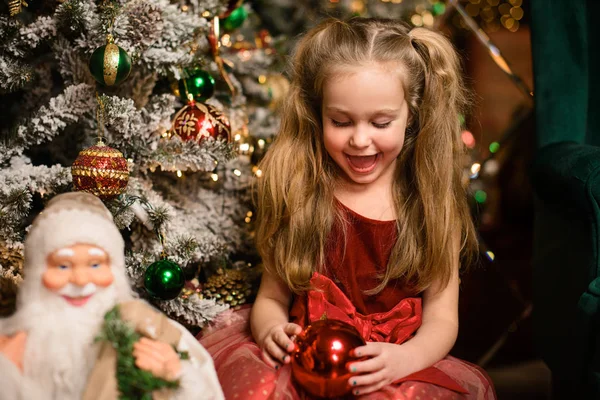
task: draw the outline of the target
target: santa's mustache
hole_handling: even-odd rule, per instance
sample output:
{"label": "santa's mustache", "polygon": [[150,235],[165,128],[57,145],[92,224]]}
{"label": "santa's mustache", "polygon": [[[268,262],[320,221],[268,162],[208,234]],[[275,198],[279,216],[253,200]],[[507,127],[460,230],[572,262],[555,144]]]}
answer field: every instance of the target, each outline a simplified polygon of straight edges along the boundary
{"label": "santa's mustache", "polygon": [[93,294],[97,291],[97,287],[94,283],[90,282],[84,286],[81,286],[70,283],[68,283],[61,289],[60,289],[58,293],[65,296],[74,298],[81,297],[85,297],[89,296]]}

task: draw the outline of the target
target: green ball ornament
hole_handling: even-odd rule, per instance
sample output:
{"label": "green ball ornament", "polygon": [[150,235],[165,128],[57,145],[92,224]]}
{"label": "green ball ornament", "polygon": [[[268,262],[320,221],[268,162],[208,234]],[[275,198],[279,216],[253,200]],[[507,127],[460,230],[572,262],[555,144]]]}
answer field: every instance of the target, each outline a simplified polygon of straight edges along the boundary
{"label": "green ball ornament", "polygon": [[90,71],[95,80],[101,84],[107,86],[113,86],[118,84],[126,79],[131,71],[131,58],[123,49],[113,43],[112,35],[108,35],[107,44],[96,49],[92,54],[90,58],[89,65]]}
{"label": "green ball ornament", "polygon": [[244,22],[248,16],[247,10],[242,5],[231,12],[229,16],[221,21],[221,25],[224,31],[232,31],[240,27]]}
{"label": "green ball ornament", "polygon": [[181,99],[185,104],[189,100],[186,94],[191,94],[196,102],[203,102],[213,96],[215,89],[215,80],[208,72],[198,69],[189,74],[188,78],[183,78],[179,80],[178,87]]}
{"label": "green ball ornament", "polygon": [[224,19],[228,17],[234,10],[241,6],[243,0],[228,0],[228,3],[227,8],[225,12],[219,16],[220,19]]}
{"label": "green ball ornament", "polygon": [[144,286],[148,293],[153,297],[164,300],[171,300],[177,297],[183,288],[185,283],[184,275],[180,266],[173,262],[167,259],[162,259],[151,264],[146,270],[144,278]]}

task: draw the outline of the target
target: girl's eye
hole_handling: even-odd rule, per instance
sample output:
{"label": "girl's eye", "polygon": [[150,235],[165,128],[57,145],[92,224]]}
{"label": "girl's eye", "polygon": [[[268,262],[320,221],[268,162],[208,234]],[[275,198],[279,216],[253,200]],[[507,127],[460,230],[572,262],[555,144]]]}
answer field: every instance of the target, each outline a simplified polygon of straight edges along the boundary
{"label": "girl's eye", "polygon": [[373,126],[379,129],[384,129],[390,126],[391,122],[390,120],[389,122],[383,123],[381,124],[373,122]]}
{"label": "girl's eye", "polygon": [[335,127],[346,127],[351,125],[351,123],[350,121],[346,122],[341,122],[331,119],[332,122]]}
{"label": "girl's eye", "polygon": [[65,270],[69,268],[67,265],[63,264],[62,264],[58,266],[58,269],[63,270]]}
{"label": "girl's eye", "polygon": [[98,263],[94,263],[93,265],[92,263],[90,267],[96,269],[100,267],[100,264]]}

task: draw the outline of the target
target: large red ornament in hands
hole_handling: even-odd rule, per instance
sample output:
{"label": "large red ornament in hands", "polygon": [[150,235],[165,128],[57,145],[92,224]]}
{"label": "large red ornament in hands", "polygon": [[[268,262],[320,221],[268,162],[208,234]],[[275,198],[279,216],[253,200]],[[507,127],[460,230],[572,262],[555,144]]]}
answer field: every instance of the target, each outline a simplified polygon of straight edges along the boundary
{"label": "large red ornament in hands", "polygon": [[292,359],[292,374],[294,379],[305,391],[314,396],[324,398],[339,397],[347,394],[352,390],[348,382],[353,374],[348,371],[348,362],[357,360],[349,354],[355,348],[367,344],[354,327],[346,323],[335,320],[320,320],[311,324],[296,340],[297,349],[294,353]]}

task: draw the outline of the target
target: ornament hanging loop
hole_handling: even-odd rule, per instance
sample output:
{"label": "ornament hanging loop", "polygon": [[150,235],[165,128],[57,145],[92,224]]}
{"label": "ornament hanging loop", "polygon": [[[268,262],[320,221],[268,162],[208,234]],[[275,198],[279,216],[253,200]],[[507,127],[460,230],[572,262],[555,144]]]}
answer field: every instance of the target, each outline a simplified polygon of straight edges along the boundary
{"label": "ornament hanging loop", "polygon": [[160,242],[162,248],[160,256],[161,259],[166,259],[167,257],[167,253],[165,249],[165,247],[166,239],[164,233],[160,231],[162,230],[157,229],[156,232]]}
{"label": "ornament hanging loop", "polygon": [[105,121],[105,109],[104,104],[101,97],[99,95],[96,91],[96,97],[98,105],[96,112],[97,121],[98,125],[98,145],[104,145],[103,138],[105,139],[107,137],[104,135],[105,129],[104,123]]}
{"label": "ornament hanging loop", "polygon": [[220,37],[220,30],[219,19],[218,17],[214,17],[211,22],[209,35],[208,36],[208,40],[212,51],[213,57],[217,65],[221,75],[227,84],[233,96],[237,95],[236,94],[236,89],[233,84],[224,66],[224,62],[222,58],[219,53]]}
{"label": "ornament hanging loop", "polygon": [[188,102],[192,102],[194,99],[192,94],[190,94],[188,88],[187,83],[187,79],[185,75],[184,76],[184,72],[180,67],[180,71],[181,79],[182,80],[185,92],[185,98],[186,98]]}

